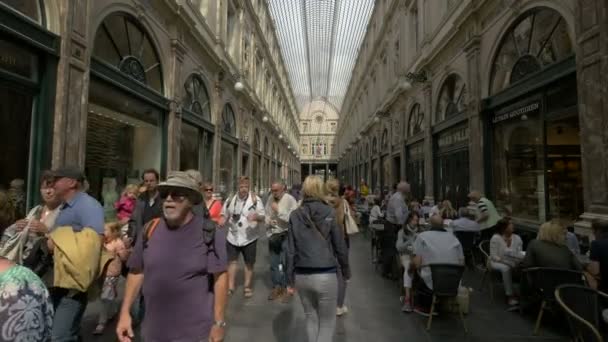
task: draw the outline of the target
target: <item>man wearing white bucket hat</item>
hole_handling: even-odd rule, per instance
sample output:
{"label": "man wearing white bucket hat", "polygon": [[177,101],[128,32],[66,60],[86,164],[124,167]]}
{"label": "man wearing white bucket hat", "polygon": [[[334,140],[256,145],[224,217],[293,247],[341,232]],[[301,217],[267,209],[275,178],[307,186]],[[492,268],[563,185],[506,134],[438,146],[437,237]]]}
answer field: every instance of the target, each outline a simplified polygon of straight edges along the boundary
{"label": "man wearing white bucket hat", "polygon": [[151,221],[145,226],[128,263],[130,271],[117,330],[119,341],[132,341],[134,337],[129,309],[142,285],[146,310],[141,336],[147,341],[224,341],[224,314],[227,296],[227,276],[226,234],[216,229],[213,222],[192,212],[192,208],[201,202],[202,198],[196,179],[184,172],[170,172],[166,182],[159,184],[158,189],[163,200],[163,217]]}

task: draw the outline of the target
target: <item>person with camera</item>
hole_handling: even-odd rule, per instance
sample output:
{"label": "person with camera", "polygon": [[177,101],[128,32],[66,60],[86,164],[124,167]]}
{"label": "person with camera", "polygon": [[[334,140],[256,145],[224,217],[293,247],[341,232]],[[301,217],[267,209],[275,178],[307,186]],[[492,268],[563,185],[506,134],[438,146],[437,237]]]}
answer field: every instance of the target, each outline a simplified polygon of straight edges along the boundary
{"label": "person with camera", "polygon": [[284,302],[287,302],[291,296],[286,292],[285,259],[285,255],[287,247],[287,243],[286,239],[290,214],[297,208],[297,201],[289,194],[285,192],[285,184],[281,181],[275,181],[271,187],[271,195],[266,203],[265,211],[266,215],[267,233],[269,240],[270,265],[273,289],[267,300],[275,300],[280,299]]}
{"label": "person with camera", "polygon": [[259,235],[258,224],[265,221],[265,213],[264,206],[260,198],[254,193],[250,191],[250,182],[249,177],[244,176],[239,179],[239,189],[237,194],[227,200],[222,211],[222,220],[227,228],[227,252],[229,265],[228,269],[229,283],[229,294],[233,295],[235,287],[235,279],[238,268],[238,256],[242,253],[245,264],[245,273],[244,298],[251,298],[253,295],[252,284],[254,267],[256,259],[257,247],[257,242]]}

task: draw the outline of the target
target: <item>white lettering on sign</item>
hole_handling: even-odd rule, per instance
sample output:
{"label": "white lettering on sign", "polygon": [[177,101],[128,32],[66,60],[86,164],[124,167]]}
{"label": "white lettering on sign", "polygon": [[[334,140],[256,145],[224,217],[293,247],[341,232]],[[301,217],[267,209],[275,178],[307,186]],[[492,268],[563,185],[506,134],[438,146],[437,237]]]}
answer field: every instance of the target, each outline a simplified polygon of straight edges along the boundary
{"label": "white lettering on sign", "polygon": [[522,115],[537,111],[540,107],[540,102],[536,102],[516,109],[505,113],[498,112],[493,118],[492,123],[495,124],[507,120],[522,116]]}
{"label": "white lettering on sign", "polygon": [[447,133],[441,135],[438,140],[438,147],[444,147],[448,146],[464,141],[468,140],[469,136],[469,131],[468,126],[464,126],[464,127],[457,129]]}

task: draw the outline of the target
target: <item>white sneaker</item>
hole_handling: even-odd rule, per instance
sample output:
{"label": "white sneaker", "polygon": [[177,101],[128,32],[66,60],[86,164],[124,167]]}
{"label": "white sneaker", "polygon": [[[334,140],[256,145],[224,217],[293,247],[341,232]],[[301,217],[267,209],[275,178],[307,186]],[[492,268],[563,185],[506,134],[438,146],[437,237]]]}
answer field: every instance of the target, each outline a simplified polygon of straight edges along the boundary
{"label": "white sneaker", "polygon": [[344,315],[348,313],[348,309],[345,305],[341,307],[339,307],[337,308],[336,315],[339,317]]}

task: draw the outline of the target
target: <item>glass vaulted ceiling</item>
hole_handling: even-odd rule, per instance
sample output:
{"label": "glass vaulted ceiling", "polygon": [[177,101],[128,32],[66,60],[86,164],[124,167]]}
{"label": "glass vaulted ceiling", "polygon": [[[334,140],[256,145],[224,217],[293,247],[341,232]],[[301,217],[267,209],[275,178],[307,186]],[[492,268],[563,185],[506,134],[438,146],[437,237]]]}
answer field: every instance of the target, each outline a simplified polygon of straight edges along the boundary
{"label": "glass vaulted ceiling", "polygon": [[340,110],[374,5],[374,0],[267,0],[276,29],[281,49],[299,110],[312,100],[321,97],[326,99]]}

